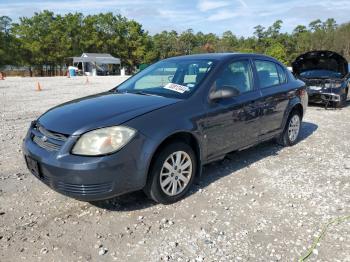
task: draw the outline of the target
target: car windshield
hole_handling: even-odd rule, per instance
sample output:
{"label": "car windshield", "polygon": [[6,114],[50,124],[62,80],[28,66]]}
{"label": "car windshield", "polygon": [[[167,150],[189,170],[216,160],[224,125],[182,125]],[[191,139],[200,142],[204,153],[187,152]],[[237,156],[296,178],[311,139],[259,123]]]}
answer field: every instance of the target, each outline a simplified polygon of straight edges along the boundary
{"label": "car windshield", "polygon": [[338,72],[327,70],[307,70],[309,71],[305,71],[301,73],[300,72],[300,76],[306,78],[341,78],[342,76],[342,74]]}
{"label": "car windshield", "polygon": [[161,61],[152,65],[130,78],[115,89],[116,92],[125,93],[134,93],[146,95],[155,95],[183,99],[189,97],[199,86],[202,81],[213,67],[215,61],[198,59],[197,60],[179,59],[180,60],[165,61]]}

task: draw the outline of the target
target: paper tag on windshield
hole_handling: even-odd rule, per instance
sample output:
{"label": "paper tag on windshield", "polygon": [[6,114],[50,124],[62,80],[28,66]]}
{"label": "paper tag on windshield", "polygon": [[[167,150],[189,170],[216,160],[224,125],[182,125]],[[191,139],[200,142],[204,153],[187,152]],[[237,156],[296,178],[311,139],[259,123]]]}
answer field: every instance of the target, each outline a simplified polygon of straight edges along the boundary
{"label": "paper tag on windshield", "polygon": [[190,89],[186,86],[175,84],[173,83],[169,83],[163,87],[166,89],[171,90],[182,94],[182,93],[190,91]]}

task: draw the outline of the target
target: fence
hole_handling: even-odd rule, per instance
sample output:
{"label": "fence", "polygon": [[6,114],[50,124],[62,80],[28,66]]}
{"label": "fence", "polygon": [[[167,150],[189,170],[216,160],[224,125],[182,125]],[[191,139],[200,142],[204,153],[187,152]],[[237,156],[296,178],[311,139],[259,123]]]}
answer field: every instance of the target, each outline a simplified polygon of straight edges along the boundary
{"label": "fence", "polygon": [[67,73],[67,67],[65,66],[60,67],[44,66],[42,68],[34,67],[36,68],[31,67],[27,67],[25,66],[21,67],[17,66],[8,65],[1,69],[0,71],[4,72],[7,76],[19,76],[23,77],[40,76],[65,76]]}

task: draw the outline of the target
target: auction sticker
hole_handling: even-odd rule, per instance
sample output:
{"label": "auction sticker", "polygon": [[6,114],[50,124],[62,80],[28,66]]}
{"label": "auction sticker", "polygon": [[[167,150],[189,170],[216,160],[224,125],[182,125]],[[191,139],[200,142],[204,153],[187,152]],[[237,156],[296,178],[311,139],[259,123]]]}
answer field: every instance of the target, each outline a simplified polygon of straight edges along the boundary
{"label": "auction sticker", "polygon": [[175,84],[173,83],[169,83],[163,87],[166,89],[171,90],[182,94],[182,93],[190,91],[190,89],[186,86]]}

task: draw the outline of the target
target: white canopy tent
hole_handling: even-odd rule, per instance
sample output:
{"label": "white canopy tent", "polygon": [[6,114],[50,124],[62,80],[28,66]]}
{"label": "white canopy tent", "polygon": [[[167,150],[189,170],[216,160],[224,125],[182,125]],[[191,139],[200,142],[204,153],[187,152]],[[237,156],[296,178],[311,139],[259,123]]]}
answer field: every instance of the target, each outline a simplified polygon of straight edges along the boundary
{"label": "white canopy tent", "polygon": [[83,74],[87,74],[96,75],[98,70],[103,72],[107,70],[108,65],[120,65],[122,61],[118,58],[116,58],[109,54],[105,53],[84,53],[79,57],[73,57],[73,64],[75,65],[81,63],[82,63],[82,68]]}

